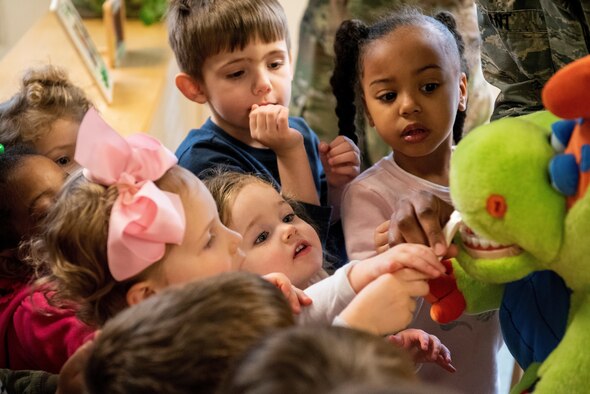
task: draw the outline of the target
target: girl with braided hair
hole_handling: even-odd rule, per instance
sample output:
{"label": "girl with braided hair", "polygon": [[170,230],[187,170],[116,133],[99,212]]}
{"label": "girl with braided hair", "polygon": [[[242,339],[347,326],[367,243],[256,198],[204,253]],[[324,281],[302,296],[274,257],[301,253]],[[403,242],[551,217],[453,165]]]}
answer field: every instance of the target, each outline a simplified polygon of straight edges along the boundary
{"label": "girl with braided hair", "polygon": [[[453,143],[460,139],[467,106],[467,68],[464,56],[464,45],[452,15],[444,11],[431,18],[415,9],[405,8],[391,14],[370,26],[358,20],[344,21],[337,32],[335,43],[336,63],[331,82],[337,101],[336,113],[339,119],[339,132],[345,136],[354,134],[356,107],[361,102],[367,118],[385,144],[391,147],[392,153],[375,164],[350,183],[342,194],[342,218],[348,256],[353,259],[364,259],[375,255],[388,247],[387,242],[378,250],[375,238],[377,228],[392,217],[403,212],[396,211],[397,201],[414,192],[427,191],[450,204],[449,186],[449,169]],[[452,375],[425,365],[420,372],[424,380],[437,383],[464,392],[497,393],[497,378],[496,354],[502,343],[496,312],[473,316],[463,316],[452,325],[440,326],[432,321],[429,314],[430,306],[424,303],[415,313],[415,318],[410,327],[422,329],[439,337],[452,351],[457,372]],[[447,248],[440,245],[431,245],[438,256],[443,257]],[[419,243],[428,244],[426,238]]]}

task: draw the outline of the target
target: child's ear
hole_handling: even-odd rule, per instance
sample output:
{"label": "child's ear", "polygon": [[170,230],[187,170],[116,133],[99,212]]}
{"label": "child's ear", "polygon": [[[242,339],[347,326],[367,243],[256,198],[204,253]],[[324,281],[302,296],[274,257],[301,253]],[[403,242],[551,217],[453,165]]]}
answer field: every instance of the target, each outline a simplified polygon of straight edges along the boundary
{"label": "child's ear", "polygon": [[126,298],[127,304],[131,306],[137,304],[151,296],[155,294],[156,290],[151,281],[147,280],[136,283],[132,287],[127,291]]}
{"label": "child's ear", "polygon": [[177,87],[185,97],[192,101],[202,104],[207,103],[208,99],[204,89],[204,85],[200,82],[199,82],[189,75],[181,72],[175,76],[175,83]]}
{"label": "child's ear", "polygon": [[458,110],[461,111],[465,111],[467,108],[468,89],[467,88],[467,78],[465,73],[461,73],[460,83],[460,87],[459,85],[460,92]]}

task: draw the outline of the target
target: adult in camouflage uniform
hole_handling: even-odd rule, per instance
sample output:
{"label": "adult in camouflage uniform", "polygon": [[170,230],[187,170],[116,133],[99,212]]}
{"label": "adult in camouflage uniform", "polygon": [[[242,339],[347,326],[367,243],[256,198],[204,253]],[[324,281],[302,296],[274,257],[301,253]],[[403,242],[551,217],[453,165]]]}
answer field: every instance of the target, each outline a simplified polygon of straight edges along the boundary
{"label": "adult in camouflage uniform", "polygon": [[478,18],[482,39],[482,60],[485,78],[491,83],[499,88],[500,92],[492,118],[495,119],[507,116],[516,116],[542,109],[541,89],[553,73],[569,62],[587,55],[590,50],[590,35],[589,31],[590,13],[590,0],[478,0]]}
{"label": "adult in camouflage uniform", "polygon": [[[291,106],[292,115],[304,117],[313,130],[324,140],[331,140],[338,134],[337,119],[334,111],[335,101],[329,82],[332,73],[334,57],[333,46],[335,33],[342,21],[346,19],[357,18],[369,23],[397,6],[404,4],[415,5],[432,12],[443,9],[451,11],[455,16],[466,45],[466,58],[471,71],[469,77],[469,105],[465,127],[466,131],[488,119],[492,108],[493,95],[481,72],[479,53],[480,40],[474,4],[472,0],[309,0],[300,27],[299,48],[293,87]],[[356,130],[367,130],[359,135],[359,144],[363,153],[364,166],[368,166],[388,153],[389,147],[383,143],[373,130],[365,124],[362,117],[358,115],[359,123]]]}

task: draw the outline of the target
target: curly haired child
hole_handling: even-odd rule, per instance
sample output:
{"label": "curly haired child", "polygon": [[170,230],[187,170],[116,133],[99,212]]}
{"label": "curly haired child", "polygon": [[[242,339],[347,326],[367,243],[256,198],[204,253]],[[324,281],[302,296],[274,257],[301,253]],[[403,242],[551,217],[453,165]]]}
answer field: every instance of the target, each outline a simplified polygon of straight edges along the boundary
{"label": "curly haired child", "polygon": [[51,65],[46,65],[27,70],[22,79],[19,91],[6,101],[0,104],[0,143],[6,146],[11,146],[18,143],[31,146],[39,153],[48,157],[55,162],[67,172],[73,172],[77,166],[74,160],[75,143],[78,130],[81,121],[87,111],[92,105],[83,90],[71,83],[64,69]]}

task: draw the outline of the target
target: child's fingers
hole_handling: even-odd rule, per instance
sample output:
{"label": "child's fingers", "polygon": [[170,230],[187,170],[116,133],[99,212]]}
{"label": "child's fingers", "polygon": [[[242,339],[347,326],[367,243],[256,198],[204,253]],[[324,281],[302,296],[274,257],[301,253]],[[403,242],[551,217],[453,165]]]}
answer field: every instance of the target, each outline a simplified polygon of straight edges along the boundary
{"label": "child's fingers", "polygon": [[[266,131],[272,134],[276,134],[278,132],[278,128],[277,119],[280,109],[278,108],[268,108],[266,112],[265,110],[264,123],[264,127]],[[269,107],[271,106],[266,106]]]}
{"label": "child's fingers", "polygon": [[422,282],[422,280],[425,284],[427,280],[431,279],[430,276],[422,272],[409,268],[403,268],[391,274],[399,281],[405,283],[418,282]]}
{"label": "child's fingers", "polygon": [[320,156],[320,160],[324,169],[325,173],[327,174],[331,172],[331,167],[329,163],[328,154],[329,150],[323,151],[321,149],[323,143],[321,143],[319,152]]}
{"label": "child's fingers", "polygon": [[412,268],[423,271],[423,272],[438,275],[446,272],[446,268],[444,266],[433,252],[432,249],[424,245],[416,244],[403,244],[394,247],[392,253],[399,253],[400,257],[400,261],[405,267]]}
{"label": "child's fingers", "polygon": [[294,314],[300,313],[301,309],[299,300],[297,292],[293,291],[294,287],[291,283],[287,276],[281,273],[271,273],[263,276],[263,278],[271,283],[280,290],[287,300],[290,305],[292,310]]}
{"label": "child's fingers", "polygon": [[428,335],[428,346],[429,344],[431,350],[430,353],[430,358],[432,361],[436,361],[438,359],[440,352],[442,344],[438,338],[434,336]]}
{"label": "child's fingers", "polygon": [[298,288],[293,285],[292,288],[294,292],[297,296],[300,305],[305,306],[311,305],[313,301],[310,297],[306,295],[304,291]]}
{"label": "child's fingers", "polygon": [[287,108],[283,107],[282,106],[277,114],[277,130],[281,133],[286,133],[289,131],[289,127],[288,120],[289,112]]}
{"label": "child's fingers", "polygon": [[419,333],[417,337],[421,350],[427,352],[431,344],[431,340],[430,335],[425,332],[419,329]]}
{"label": "child's fingers", "polygon": [[385,258],[390,258],[388,264],[383,268],[385,272],[394,272],[403,268],[410,268],[421,272],[425,274],[430,278],[436,278],[446,271],[444,266],[440,262],[434,255],[430,249],[421,245],[417,245],[401,244],[403,245],[398,245],[386,252]]}
{"label": "child's fingers", "polygon": [[360,165],[360,158],[358,153],[352,151],[348,151],[337,153],[332,149],[331,149],[328,156],[330,164],[335,167],[335,166],[351,164],[352,165]]}
{"label": "child's fingers", "polygon": [[249,115],[249,125],[252,137],[255,138],[255,134],[258,128],[258,124],[257,120],[258,120],[257,110],[259,107],[255,104],[254,104]]}
{"label": "child's fingers", "polygon": [[388,236],[389,220],[379,225],[376,229],[374,235],[374,241],[376,252],[380,253],[388,249],[389,249],[389,241]]}
{"label": "child's fingers", "polygon": [[351,140],[347,137],[343,136],[337,136],[330,144],[331,150],[333,150],[335,155],[348,151],[354,151],[360,154],[360,151],[357,145]]}
{"label": "child's fingers", "polygon": [[395,334],[397,335],[390,335],[386,337],[387,341],[398,347],[403,348],[404,346],[405,341],[403,336],[399,335]]}
{"label": "child's fingers", "polygon": [[453,366],[451,361],[450,360],[448,361],[443,358],[445,357],[440,356],[439,357],[436,361],[437,364],[447,371],[452,373],[456,372],[456,368]]}
{"label": "child's fingers", "polygon": [[[428,283],[424,280],[414,280],[406,283],[406,288],[407,292],[410,297],[421,297],[427,295],[429,291]],[[415,310],[415,300],[414,302],[414,308]],[[412,314],[414,310],[411,310]]]}
{"label": "child's fingers", "polygon": [[335,167],[331,165],[331,171],[333,174],[350,177],[356,177],[360,172],[360,167],[355,165],[347,164],[345,165],[337,166]]}
{"label": "child's fingers", "polygon": [[283,293],[291,307],[292,310],[294,314],[299,314],[301,311],[301,306],[299,302],[298,296],[291,286],[291,285],[284,284],[281,284],[280,289]]}
{"label": "child's fingers", "polygon": [[451,353],[449,349],[443,344],[441,343],[438,357],[441,358],[448,364],[449,364],[452,362],[451,357]]}

